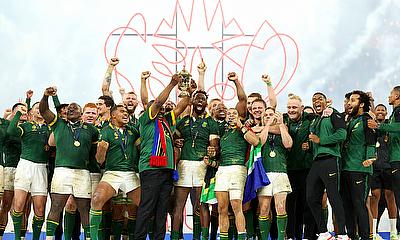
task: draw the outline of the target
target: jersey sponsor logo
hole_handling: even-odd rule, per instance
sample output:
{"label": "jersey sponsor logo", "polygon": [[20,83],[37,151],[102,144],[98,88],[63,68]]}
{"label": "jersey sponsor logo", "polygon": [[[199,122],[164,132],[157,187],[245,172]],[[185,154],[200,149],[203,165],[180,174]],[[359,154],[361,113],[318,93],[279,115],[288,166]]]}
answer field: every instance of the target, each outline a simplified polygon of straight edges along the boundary
{"label": "jersey sponsor logo", "polygon": [[207,122],[203,122],[202,126],[203,128],[207,127]]}
{"label": "jersey sponsor logo", "polygon": [[356,131],[359,126],[361,123],[362,122],[357,122],[359,123],[355,123],[357,124],[353,127],[352,132]]}
{"label": "jersey sponsor logo", "polygon": [[189,120],[186,120],[184,124],[184,126],[189,126]]}

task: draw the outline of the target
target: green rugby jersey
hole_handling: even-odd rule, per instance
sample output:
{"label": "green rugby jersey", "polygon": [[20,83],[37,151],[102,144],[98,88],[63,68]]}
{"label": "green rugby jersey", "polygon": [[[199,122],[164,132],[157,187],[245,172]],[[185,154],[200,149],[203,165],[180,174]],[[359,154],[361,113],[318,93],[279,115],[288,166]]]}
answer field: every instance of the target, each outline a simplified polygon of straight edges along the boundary
{"label": "green rugby jersey", "polygon": [[95,157],[97,150],[97,146],[96,144],[92,144],[92,146],[90,150],[89,156],[88,169],[90,173],[101,173],[101,169],[100,166]]}
{"label": "green rugby jersey", "polygon": [[330,156],[341,157],[341,146],[342,142],[346,139],[346,128],[344,119],[341,115],[337,110],[333,109],[333,113],[329,116],[319,116],[313,120],[310,126],[310,132],[316,134],[320,139],[320,144],[312,143],[313,155],[314,160],[318,157],[328,157]]}
{"label": "green rugby jersey", "polygon": [[[262,151],[263,165],[266,172],[278,172],[287,173],[287,149],[283,146],[282,139],[281,135],[277,135],[270,133],[269,134],[267,140],[263,146],[262,147]],[[273,152],[272,154],[270,153]]]}
{"label": "green rugby jersey", "polygon": [[209,145],[210,135],[214,135],[218,136],[219,128],[217,122],[213,119],[207,114],[203,116],[199,117],[196,119],[191,116],[186,116],[181,119],[177,124],[176,128],[177,134],[181,136],[184,140],[180,158],[181,160],[198,161],[203,161],[203,157],[207,154],[207,148]]}
{"label": "green rugby jersey", "polygon": [[100,132],[99,141],[104,141],[109,143],[105,161],[105,171],[134,171],[134,162],[138,155],[138,151],[135,143],[139,140],[139,133],[135,127],[127,126],[125,130],[119,129],[115,126],[114,127],[110,122],[109,126],[104,127]]}
{"label": "green rugby jersey", "polygon": [[220,166],[239,165],[245,165],[246,155],[249,145],[240,129],[236,128],[230,128],[224,126],[220,132],[220,143],[219,141],[220,147]]}
{"label": "green rugby jersey", "polygon": [[39,163],[46,164],[49,159],[49,151],[48,140],[50,133],[49,127],[45,124],[39,124],[35,122],[31,121],[27,121],[23,123],[18,125],[18,123],[22,114],[18,111],[15,115],[10,124],[7,131],[10,136],[19,137],[21,140],[22,145],[21,154],[21,158],[35,163]]}
{"label": "green rugby jersey", "polygon": [[[93,144],[97,143],[98,136],[99,134],[97,129],[93,126],[87,123],[79,122],[72,124],[61,118],[56,117],[49,125],[53,131],[56,144],[56,152],[55,167],[63,167],[77,169],[88,169],[89,155],[91,149]],[[79,142],[79,146],[75,146],[75,142]]]}
{"label": "green rugby jersey", "polygon": [[7,134],[5,139],[4,146],[4,155],[5,153],[4,167],[12,167],[16,168],[20,159],[21,151],[21,141],[20,137],[11,136]]}
{"label": "green rugby jersey", "polygon": [[345,142],[343,151],[342,156],[343,166],[343,170],[348,171],[361,172],[365,172],[371,174],[373,173],[372,165],[368,167],[365,167],[361,164],[364,160],[376,158],[376,151],[375,147],[376,141],[376,135],[372,129],[368,128],[367,124],[367,120],[371,118],[368,113],[364,113],[364,114],[356,118],[351,118],[348,123],[347,130],[347,138]]}
{"label": "green rugby jersey", "polygon": [[[89,155],[88,169],[90,173],[101,173],[101,168],[95,156],[96,156],[97,148],[97,144],[92,144],[91,149]],[[101,129],[100,129],[96,127],[96,129],[99,133]]]}
{"label": "green rugby jersey", "polygon": [[399,162],[400,160],[400,106],[398,106],[394,108],[392,113],[389,119],[388,123],[382,123],[380,124],[378,129],[383,132],[387,132],[389,136],[388,137],[389,158],[389,162]]}
{"label": "green rugby jersey", "polygon": [[6,137],[7,133],[7,129],[9,122],[8,120],[1,118],[0,119],[0,165],[3,166],[4,166],[4,160],[3,153],[4,155],[4,150],[3,150]]}
{"label": "green rugby jersey", "polygon": [[[312,149],[311,148],[311,143],[308,141],[309,139],[310,130],[309,130],[311,123],[317,116],[314,114],[310,114],[303,112],[300,120],[296,122],[288,118],[287,114],[284,115],[285,123],[288,127],[289,133],[293,141],[293,144],[291,148],[288,152],[287,165],[287,170],[291,171],[292,170],[297,170],[310,169],[313,161]],[[305,151],[301,148],[303,143],[309,143],[310,149]]]}
{"label": "green rugby jersey", "polygon": [[155,133],[155,125],[157,117],[155,118],[151,118],[151,111],[152,107],[150,106],[139,118],[139,129],[141,142],[140,147],[140,155],[138,167],[139,167],[139,172],[142,172],[146,170],[167,169],[174,169],[175,165],[174,158],[174,152],[172,138],[170,131],[167,130],[166,127],[171,127],[176,125],[175,117],[173,111],[166,113],[163,118],[169,126],[164,126],[164,132],[166,139],[166,145],[167,167],[156,167],[150,166],[150,158],[152,155],[153,142]]}

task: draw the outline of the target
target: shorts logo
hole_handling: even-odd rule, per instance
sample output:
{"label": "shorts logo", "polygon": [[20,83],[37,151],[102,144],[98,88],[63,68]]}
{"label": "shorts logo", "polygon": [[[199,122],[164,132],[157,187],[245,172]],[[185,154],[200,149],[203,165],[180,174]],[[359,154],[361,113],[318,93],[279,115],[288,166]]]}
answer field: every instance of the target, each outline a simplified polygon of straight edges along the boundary
{"label": "shorts logo", "polygon": [[394,169],[396,170],[392,170],[392,174],[396,173],[399,169]]}
{"label": "shorts logo", "polygon": [[356,181],[356,183],[357,185],[363,182],[363,180],[361,181]]}
{"label": "shorts logo", "polygon": [[329,175],[328,173],[329,177],[335,176],[337,174],[335,173],[329,173]]}

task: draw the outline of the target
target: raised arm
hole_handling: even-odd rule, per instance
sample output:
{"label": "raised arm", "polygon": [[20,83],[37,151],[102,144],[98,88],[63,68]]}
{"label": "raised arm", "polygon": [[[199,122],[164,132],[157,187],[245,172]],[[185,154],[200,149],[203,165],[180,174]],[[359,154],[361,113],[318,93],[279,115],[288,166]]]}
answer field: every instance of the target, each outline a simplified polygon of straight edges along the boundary
{"label": "raised arm", "polygon": [[60,106],[61,106],[60,99],[59,101],[58,95],[53,95],[52,98],[55,109],[56,108]]}
{"label": "raised arm", "polygon": [[263,74],[262,76],[262,80],[267,84],[267,88],[269,103],[269,105],[275,109],[276,109],[277,105],[277,98],[274,90],[272,84],[270,76],[266,74]]}
{"label": "raised arm", "polygon": [[148,100],[147,80],[151,75],[152,74],[148,71],[145,71],[141,73],[141,83],[140,94],[141,100],[143,107],[143,109],[145,109],[147,108]]}
{"label": "raised arm", "polygon": [[32,109],[31,108],[31,100],[33,95],[33,91],[32,90],[28,90],[26,93],[26,100],[25,102],[27,105],[28,110]]}
{"label": "raised arm", "polygon": [[9,108],[5,110],[3,116],[4,119],[8,119],[12,113],[12,109],[10,108]]}
{"label": "raised arm", "polygon": [[264,145],[266,143],[271,125],[276,119],[275,115],[274,117],[271,117],[265,125],[265,126],[259,135],[260,140],[262,145]]}
{"label": "raised arm", "polygon": [[258,145],[260,140],[258,136],[248,127],[242,124],[242,123],[239,118],[237,122],[238,129],[239,128],[241,130],[244,135],[244,139],[250,144],[254,146],[256,146]]}
{"label": "raised arm", "polygon": [[288,131],[288,129],[286,125],[284,124],[283,120],[283,116],[281,113],[277,112],[276,115],[277,121],[277,125],[279,125],[280,132],[282,140],[282,143],[286,149],[288,149],[292,147],[293,143],[293,141]]}
{"label": "raised arm", "polygon": [[247,97],[243,88],[238,79],[238,75],[234,72],[230,72],[229,74],[228,72],[228,80],[233,82],[235,85],[239,102],[237,103],[236,108],[238,112],[240,118],[244,119],[246,118],[247,110]]}
{"label": "raised arm", "polygon": [[7,134],[9,134],[11,136],[15,136],[19,137],[23,134],[23,130],[22,129],[18,127],[18,123],[22,115],[27,113],[27,112],[24,106],[20,105],[19,105],[16,110],[16,112],[7,129]]}
{"label": "raised arm", "polygon": [[54,134],[54,132],[51,132],[51,133],[48,140],[48,145],[51,146],[55,147],[56,145]]}
{"label": "raised arm", "polygon": [[56,115],[49,109],[48,98],[49,96],[53,96],[56,95],[57,91],[55,87],[47,87],[45,91],[43,96],[39,104],[39,109],[40,113],[43,117],[46,122],[46,123],[50,124],[55,119]]}
{"label": "raised arm", "polygon": [[112,91],[111,93],[110,88],[112,73],[115,67],[119,62],[119,59],[117,58],[111,58],[106,72],[103,80],[102,87],[102,91],[103,95],[109,96],[112,97]]}
{"label": "raised arm", "polygon": [[179,84],[182,80],[182,77],[177,74],[174,74],[172,77],[170,82],[166,87],[155,100],[151,107],[150,115],[151,119],[154,119],[156,117],[163,105],[165,103],[174,87]]}
{"label": "raised arm", "polygon": [[205,76],[205,72],[207,68],[207,67],[204,62],[203,59],[202,59],[200,64],[197,67],[199,75],[198,82],[197,86],[198,90],[203,90],[204,92],[205,88],[204,80]]}

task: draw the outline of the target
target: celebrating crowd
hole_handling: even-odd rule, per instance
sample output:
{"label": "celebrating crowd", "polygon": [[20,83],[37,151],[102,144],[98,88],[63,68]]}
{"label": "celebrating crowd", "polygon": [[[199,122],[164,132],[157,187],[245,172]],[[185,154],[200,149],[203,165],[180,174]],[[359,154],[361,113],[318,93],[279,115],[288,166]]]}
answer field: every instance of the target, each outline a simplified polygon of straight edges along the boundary
{"label": "celebrating crowd", "polygon": [[[298,95],[289,94],[287,100],[287,113],[275,111],[278,104],[270,76],[264,73],[259,80],[265,83],[265,96],[256,92],[247,96],[236,72],[228,72],[227,79],[236,87],[237,105],[228,108],[221,99],[209,99],[204,87],[206,66],[203,61],[197,66],[198,80],[193,80],[190,73],[183,71],[173,75],[169,83],[154,100],[148,101],[147,81],[152,74],[146,70],[141,75],[140,100],[143,110],[137,113],[138,93],[121,90],[122,102],[118,103],[110,90],[112,72],[120,59],[111,58],[102,85],[102,95],[96,101],[85,103],[82,108],[78,103],[61,104],[56,87],[47,87],[40,101],[31,105],[33,90],[26,91],[26,102],[15,103],[0,119],[0,190],[1,194],[0,215],[0,240],[3,236],[10,213],[14,228],[15,239],[25,239],[28,222],[31,221],[34,240],[39,239],[42,227],[46,221],[46,239],[79,239],[81,224],[86,239],[165,239],[167,214],[171,217],[170,239],[182,239],[184,209],[189,195],[193,208],[193,239],[217,239],[218,233],[220,239],[341,239],[380,239],[377,229],[383,210],[387,207],[390,224],[390,239],[398,239],[398,208],[400,201],[400,86],[392,87],[387,103],[394,108],[389,118],[386,103],[375,104],[372,94],[356,89],[344,95],[344,112],[339,112],[323,92],[313,93],[311,106],[305,106]],[[334,232],[328,232],[328,201],[332,210]],[[169,100],[170,94],[176,87],[182,92],[176,104]],[[44,216],[48,193],[51,199],[49,214]],[[54,101],[55,111],[49,108],[49,96]],[[33,219],[28,219],[33,206]]]}

